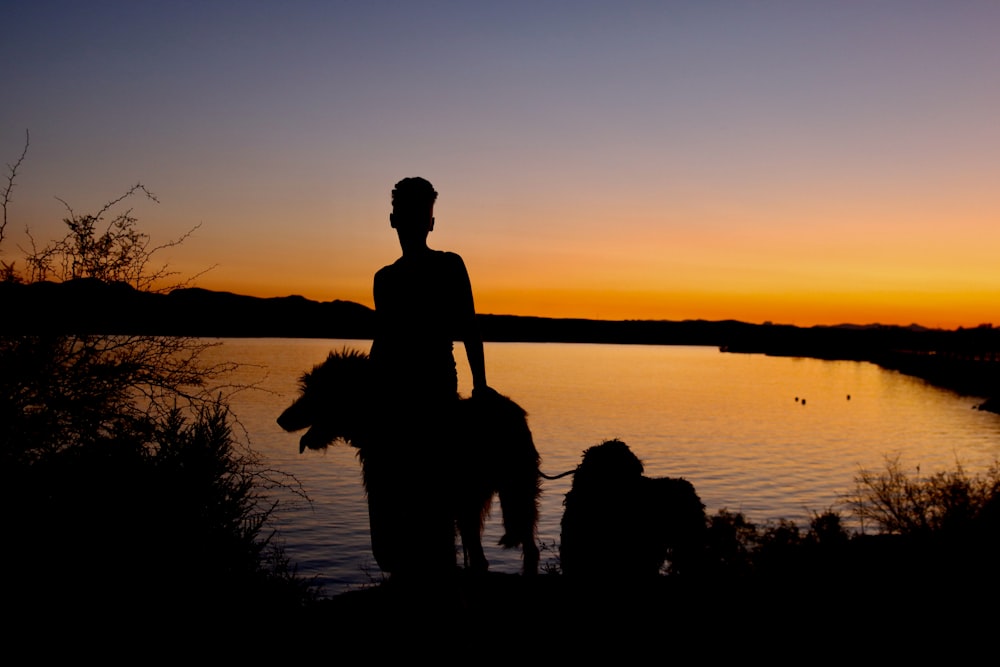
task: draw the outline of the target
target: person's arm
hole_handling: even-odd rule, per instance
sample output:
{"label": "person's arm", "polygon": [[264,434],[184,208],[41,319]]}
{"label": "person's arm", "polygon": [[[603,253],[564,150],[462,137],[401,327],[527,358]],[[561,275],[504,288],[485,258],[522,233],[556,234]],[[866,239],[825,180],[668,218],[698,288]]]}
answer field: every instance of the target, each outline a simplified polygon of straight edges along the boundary
{"label": "person's arm", "polygon": [[473,392],[489,388],[486,381],[484,351],[483,344],[481,338],[477,337],[475,338],[467,338],[464,342],[465,347],[472,374],[473,384]]}
{"label": "person's arm", "polygon": [[458,290],[460,311],[460,328],[459,335],[464,344],[473,380],[473,392],[489,389],[486,379],[484,349],[481,335],[476,316],[471,281],[464,263],[460,256],[456,255],[459,272],[459,279]]}

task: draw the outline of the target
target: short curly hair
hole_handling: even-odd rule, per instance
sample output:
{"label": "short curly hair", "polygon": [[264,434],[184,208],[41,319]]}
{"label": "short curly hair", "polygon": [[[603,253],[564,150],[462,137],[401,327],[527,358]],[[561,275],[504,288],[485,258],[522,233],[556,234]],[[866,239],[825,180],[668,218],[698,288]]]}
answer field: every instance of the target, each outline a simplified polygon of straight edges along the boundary
{"label": "short curly hair", "polygon": [[403,207],[407,208],[416,207],[432,206],[438,195],[429,181],[420,177],[408,177],[397,182],[391,194],[393,207]]}

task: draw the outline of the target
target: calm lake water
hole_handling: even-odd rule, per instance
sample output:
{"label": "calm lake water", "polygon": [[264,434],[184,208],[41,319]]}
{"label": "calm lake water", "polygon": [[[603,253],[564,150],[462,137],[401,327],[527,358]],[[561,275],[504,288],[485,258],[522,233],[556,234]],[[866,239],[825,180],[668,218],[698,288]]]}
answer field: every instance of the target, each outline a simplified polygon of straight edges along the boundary
{"label": "calm lake water", "polygon": [[[690,479],[711,514],[722,508],[741,511],[756,523],[786,518],[805,526],[814,512],[838,508],[860,468],[881,469],[887,456],[898,456],[905,469],[928,474],[962,464],[970,472],[979,472],[1000,456],[1000,415],[971,409],[978,400],[928,386],[925,382],[865,363],[721,353],[713,347],[508,343],[486,343],[488,383],[525,407],[545,473],[554,474],[575,468],[584,449],[610,438],[623,439],[644,462],[647,475]],[[277,524],[287,552],[302,574],[315,577],[329,596],[368,582],[380,573],[370,552],[366,505],[355,450],[342,444],[321,452],[298,453],[298,435],[281,431],[274,419],[295,399],[300,373],[323,361],[330,350],[346,347],[368,351],[370,341],[298,339],[226,339],[210,351],[210,357],[245,364],[233,381],[257,384],[258,389],[239,393],[230,401],[254,448],[266,457],[270,467],[295,476],[309,500],[281,492]],[[558,543],[563,498],[570,486],[571,478],[544,482],[538,538],[546,545]],[[496,510],[483,539],[493,572],[519,572],[519,554],[493,547],[501,533]],[[472,386],[461,345],[456,346],[461,394],[468,394]]]}

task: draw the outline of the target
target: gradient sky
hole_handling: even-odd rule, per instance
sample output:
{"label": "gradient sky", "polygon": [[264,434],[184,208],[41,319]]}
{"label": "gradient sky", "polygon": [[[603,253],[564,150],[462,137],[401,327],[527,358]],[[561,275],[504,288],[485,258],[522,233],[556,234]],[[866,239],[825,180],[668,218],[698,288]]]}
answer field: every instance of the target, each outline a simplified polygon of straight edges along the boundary
{"label": "gradient sky", "polygon": [[142,228],[160,243],[202,225],[183,245],[159,256],[186,276],[214,266],[196,285],[261,296],[300,294],[315,300],[347,299],[371,305],[371,275],[399,255],[388,221],[390,189],[400,177],[422,175],[440,191],[431,246],[462,253],[471,274],[479,312],[612,319],[734,319],[806,325],[879,322],[952,328],[996,321],[1000,295],[1000,2],[838,1],[545,2],[64,2],[7,0],[0,18],[0,162],[15,161],[29,129],[32,142],[17,181],[2,260],[17,259],[25,225],[39,241],[60,237],[65,200],[79,213],[93,212],[140,180],[161,202],[132,201]]}

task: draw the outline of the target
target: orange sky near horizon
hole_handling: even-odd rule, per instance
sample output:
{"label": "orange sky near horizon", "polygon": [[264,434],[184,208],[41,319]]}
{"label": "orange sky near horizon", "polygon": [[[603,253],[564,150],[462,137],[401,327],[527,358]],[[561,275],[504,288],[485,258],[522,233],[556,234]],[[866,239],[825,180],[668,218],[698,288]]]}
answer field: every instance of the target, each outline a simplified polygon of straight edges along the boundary
{"label": "orange sky near horizon", "polygon": [[[772,225],[760,234],[751,229],[716,234],[704,229],[687,234],[643,233],[643,224],[630,234],[620,218],[601,225],[577,226],[560,238],[466,234],[458,230],[430,235],[431,246],[458,251],[466,260],[474,285],[477,308],[482,313],[605,319],[714,320],[733,319],[757,323],[768,321],[801,325],[853,323],[912,324],[948,329],[990,322],[1000,301],[1000,264],[994,260],[993,250],[1000,247],[1000,229],[984,224],[967,225],[965,229],[981,227],[976,236],[954,235],[911,217],[892,224],[887,222],[842,224],[843,233],[830,236],[824,223],[814,229]],[[334,241],[294,271],[276,261],[271,268],[259,263],[255,271],[226,282],[212,274],[223,274],[221,265],[198,280],[200,286],[262,296],[302,295],[317,300],[347,299],[371,306],[371,278],[376,268],[399,255],[391,228],[377,223],[382,239],[354,257],[351,245],[340,251]],[[443,203],[437,213],[439,233],[450,221],[442,219]]]}
{"label": "orange sky near horizon", "polygon": [[948,4],[906,0],[831,3],[515,2],[496,7],[448,1],[421,8],[376,1],[360,6],[220,2],[198,9],[110,1],[93,7],[55,0],[10,7],[0,57],[10,65],[0,112],[0,162],[16,161],[30,129],[30,146],[13,191],[0,261],[16,261],[30,244],[60,237],[66,202],[78,213],[93,212],[140,180],[160,201],[129,200],[142,229],[159,245],[200,225],[184,244],[156,255],[200,287],[265,297],[297,294],[319,301],[343,299],[371,305],[372,274],[400,254],[388,221],[390,189],[400,177],[424,175],[440,192],[430,247],[458,252],[466,260],[481,313],[622,320],[734,320],[810,325],[883,323],[948,328],[1000,322],[1000,159],[1000,4],[963,1]]}

